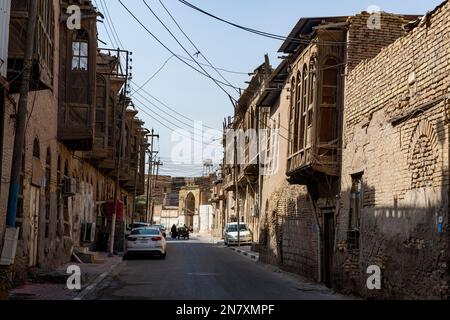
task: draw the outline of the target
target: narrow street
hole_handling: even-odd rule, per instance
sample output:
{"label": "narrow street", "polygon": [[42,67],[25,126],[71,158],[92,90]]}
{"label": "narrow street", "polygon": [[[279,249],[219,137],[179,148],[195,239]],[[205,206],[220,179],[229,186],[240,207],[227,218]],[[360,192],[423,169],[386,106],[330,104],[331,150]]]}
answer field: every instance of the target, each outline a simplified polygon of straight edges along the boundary
{"label": "narrow street", "polygon": [[299,300],[318,300],[341,299],[345,297],[333,293],[327,289],[317,285],[307,284],[286,273],[277,271],[271,267],[253,261],[234,252],[230,249],[220,244],[213,244],[205,238],[195,237],[188,241],[168,240],[168,254],[166,259],[143,257],[125,261],[89,295],[84,299],[117,300],[135,299],[164,300]]}

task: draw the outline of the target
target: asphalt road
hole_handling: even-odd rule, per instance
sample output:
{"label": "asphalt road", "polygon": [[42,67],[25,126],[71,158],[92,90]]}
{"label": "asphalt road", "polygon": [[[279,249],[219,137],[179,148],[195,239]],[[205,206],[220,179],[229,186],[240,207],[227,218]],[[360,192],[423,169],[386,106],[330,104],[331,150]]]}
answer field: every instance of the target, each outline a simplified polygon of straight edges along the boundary
{"label": "asphalt road", "polygon": [[146,257],[125,261],[93,291],[86,299],[115,300],[119,299],[130,300],[264,300],[318,300],[339,299],[346,298],[332,292],[321,286],[307,284],[297,277],[281,272],[275,268],[251,260],[238,254],[226,247],[205,241],[200,238],[194,238],[188,241],[173,241],[169,240],[166,260]]}

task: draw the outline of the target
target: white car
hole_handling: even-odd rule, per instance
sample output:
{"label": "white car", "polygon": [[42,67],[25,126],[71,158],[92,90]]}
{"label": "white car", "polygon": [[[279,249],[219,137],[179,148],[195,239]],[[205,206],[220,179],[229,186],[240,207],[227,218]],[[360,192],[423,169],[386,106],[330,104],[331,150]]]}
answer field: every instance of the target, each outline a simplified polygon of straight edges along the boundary
{"label": "white car", "polygon": [[159,228],[145,227],[137,228],[132,230],[130,234],[127,238],[127,249],[126,247],[125,257],[129,257],[132,253],[144,253],[155,254],[159,255],[163,260],[166,256],[167,252],[166,250],[167,246],[166,240],[161,232]]}
{"label": "white car", "polygon": [[[226,226],[224,233],[224,244],[228,246],[229,245],[238,244],[238,224],[237,222],[235,223],[228,223]],[[239,237],[240,239],[240,244],[242,244],[247,245],[252,244],[253,238],[252,233],[245,223],[240,223],[239,227],[240,231]]]}

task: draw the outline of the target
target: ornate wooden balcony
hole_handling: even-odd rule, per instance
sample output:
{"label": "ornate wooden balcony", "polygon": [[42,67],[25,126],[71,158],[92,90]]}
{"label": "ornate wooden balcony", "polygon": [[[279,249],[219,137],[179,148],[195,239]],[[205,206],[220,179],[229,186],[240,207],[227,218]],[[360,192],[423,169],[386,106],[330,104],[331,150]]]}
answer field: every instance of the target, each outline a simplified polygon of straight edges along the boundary
{"label": "ornate wooden balcony", "polygon": [[[53,2],[52,0],[40,0],[38,6],[38,14],[35,38],[35,45],[33,57],[32,80],[29,89],[33,91],[53,88],[54,72],[54,54],[55,32]],[[9,93],[18,93],[20,86],[24,64],[24,60],[28,15],[28,0],[15,0],[11,2],[11,9],[10,32],[8,55],[8,71]]]}

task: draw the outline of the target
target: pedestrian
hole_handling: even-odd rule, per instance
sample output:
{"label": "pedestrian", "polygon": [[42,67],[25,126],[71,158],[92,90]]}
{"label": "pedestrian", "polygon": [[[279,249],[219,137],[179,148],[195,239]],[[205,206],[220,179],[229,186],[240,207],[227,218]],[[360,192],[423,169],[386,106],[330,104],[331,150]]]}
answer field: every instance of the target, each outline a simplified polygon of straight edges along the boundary
{"label": "pedestrian", "polygon": [[175,224],[174,223],[171,229],[171,235],[172,239],[175,239],[177,236],[177,228]]}

